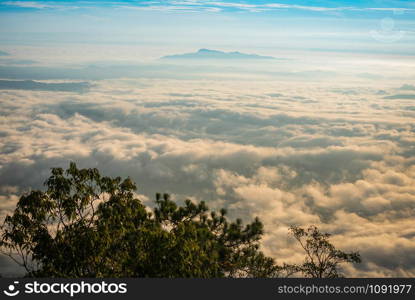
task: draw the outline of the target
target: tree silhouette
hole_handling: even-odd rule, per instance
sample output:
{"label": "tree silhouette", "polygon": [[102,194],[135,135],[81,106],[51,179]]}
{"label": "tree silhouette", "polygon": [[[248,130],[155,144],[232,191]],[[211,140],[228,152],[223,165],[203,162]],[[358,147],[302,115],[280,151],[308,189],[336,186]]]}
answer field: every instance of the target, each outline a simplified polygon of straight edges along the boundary
{"label": "tree silhouette", "polygon": [[161,277],[169,278],[188,277],[206,278],[223,277],[288,277],[300,273],[306,277],[339,277],[338,266],[342,263],[360,262],[360,255],[356,253],[346,253],[336,249],[329,241],[329,234],[321,233],[314,225],[305,230],[299,227],[291,227],[290,231],[307,254],[304,263],[300,265],[277,265],[273,258],[265,256],[259,249],[259,242],[263,234],[263,225],[257,217],[245,226],[239,218],[234,221],[228,220],[226,210],[210,211],[205,202],[195,203],[187,199],[182,207],[173,202],[168,194],[157,194],[154,208],[147,207],[135,196],[136,184],[130,179],[102,177],[97,169],[78,169],[75,163],[71,163],[66,172],[61,168],[53,168],[50,176],[45,183],[46,191],[35,190],[20,197],[13,215],[7,216],[0,230],[0,251],[25,268],[28,276],[53,277]]}
{"label": "tree silhouette", "polygon": [[335,248],[329,241],[330,234],[326,233],[321,233],[317,227],[311,226],[305,230],[304,228],[294,226],[290,228],[290,232],[299,243],[305,252],[306,256],[304,262],[300,265],[292,265],[286,266],[297,272],[301,272],[305,277],[320,278],[331,278],[344,277],[338,270],[339,265],[343,263],[360,263],[361,259],[360,254],[357,252],[346,253]]}
{"label": "tree silhouette", "polygon": [[79,169],[72,162],[66,171],[60,168],[53,168],[50,177],[45,183],[47,191],[33,191],[21,197],[12,216],[7,216],[1,229],[0,246],[2,251],[27,270],[27,276],[60,277],[195,277],[203,278],[214,277],[276,277],[280,269],[275,264],[273,259],[265,256],[259,249],[259,241],[263,233],[263,224],[257,219],[244,226],[239,218],[233,223],[226,218],[226,210],[210,211],[204,202],[196,203],[186,199],[184,206],[179,206],[166,195],[157,194],[155,208],[151,209],[145,206],[135,196],[136,185],[129,179],[102,177],[97,169]]}

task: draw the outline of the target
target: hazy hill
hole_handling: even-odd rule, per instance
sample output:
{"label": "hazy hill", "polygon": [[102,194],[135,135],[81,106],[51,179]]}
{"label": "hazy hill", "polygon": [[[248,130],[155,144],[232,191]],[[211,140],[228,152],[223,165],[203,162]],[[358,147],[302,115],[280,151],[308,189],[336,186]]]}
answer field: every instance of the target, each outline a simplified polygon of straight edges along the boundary
{"label": "hazy hill", "polygon": [[205,49],[201,49],[196,52],[181,54],[171,55],[162,57],[161,59],[175,60],[188,59],[193,59],[197,60],[204,59],[219,59],[230,60],[228,59],[237,60],[266,60],[275,59],[274,57],[268,56],[262,56],[255,54],[247,54],[239,52],[226,52],[215,50]]}
{"label": "hazy hill", "polygon": [[85,82],[75,82],[53,83],[49,83],[39,82],[31,80],[18,81],[6,80],[0,80],[0,90],[4,89],[27,90],[53,91],[77,92],[86,92],[89,88],[89,83]]}

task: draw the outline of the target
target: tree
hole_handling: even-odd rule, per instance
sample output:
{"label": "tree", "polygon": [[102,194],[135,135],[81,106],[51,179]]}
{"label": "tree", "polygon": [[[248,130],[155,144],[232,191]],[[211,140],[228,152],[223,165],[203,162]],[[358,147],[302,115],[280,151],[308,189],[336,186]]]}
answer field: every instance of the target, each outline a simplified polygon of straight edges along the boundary
{"label": "tree", "polygon": [[210,211],[204,202],[196,203],[186,199],[184,206],[179,206],[166,194],[156,196],[156,205],[152,210],[135,197],[136,184],[129,179],[102,177],[97,169],[78,169],[74,162],[65,172],[62,168],[53,168],[50,177],[45,183],[46,191],[36,190],[22,196],[19,200],[13,215],[7,216],[1,228],[0,243],[0,250],[26,269],[28,276],[61,277],[195,277],[203,278],[220,277],[277,277],[281,268],[276,266],[273,259],[264,255],[259,249],[259,241],[263,233],[263,224],[257,219],[244,226],[239,218],[235,222],[228,221],[225,208],[218,212]]}
{"label": "tree", "polygon": [[330,234],[326,233],[321,233],[317,227],[311,226],[306,230],[300,227],[294,226],[290,228],[290,232],[299,243],[305,252],[306,256],[304,262],[300,265],[290,265],[289,267],[297,272],[301,272],[305,277],[320,278],[331,278],[344,277],[338,270],[339,265],[343,263],[360,263],[361,259],[360,254],[357,252],[346,253],[335,248],[329,241]]}

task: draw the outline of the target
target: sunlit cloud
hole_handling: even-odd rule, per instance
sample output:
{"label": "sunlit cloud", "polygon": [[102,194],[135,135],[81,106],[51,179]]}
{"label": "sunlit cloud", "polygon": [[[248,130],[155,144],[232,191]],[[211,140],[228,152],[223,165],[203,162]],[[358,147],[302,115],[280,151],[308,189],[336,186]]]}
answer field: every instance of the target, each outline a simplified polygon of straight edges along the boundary
{"label": "sunlit cloud", "polygon": [[[415,141],[412,115],[402,116],[406,99],[386,99],[376,92],[382,87],[389,96],[401,87],[409,88],[411,84],[400,84],[386,89],[382,84],[358,88],[351,83],[341,86],[317,83],[302,87],[294,83],[274,81],[255,81],[255,85],[247,82],[207,80],[182,81],[162,79],[119,79],[96,82],[88,93],[74,94],[63,92],[2,90],[2,111],[8,116],[2,124],[0,183],[1,216],[10,212],[21,193],[30,189],[41,188],[52,166],[66,167],[70,160],[76,161],[80,167],[97,167],[104,175],[129,176],[138,183],[139,191],[149,206],[156,192],[170,192],[179,202],[188,197],[197,200],[206,200],[211,207],[227,207],[231,217],[251,218],[258,215],[265,225],[264,251],[281,262],[298,262],[302,254],[286,236],[289,225],[316,225],[333,234],[337,245],[343,249],[361,251],[364,261],[363,265],[345,268],[347,276],[413,276],[415,272],[410,256],[415,246],[412,216],[415,209],[415,169],[411,147]],[[407,257],[401,261],[390,257]]]}

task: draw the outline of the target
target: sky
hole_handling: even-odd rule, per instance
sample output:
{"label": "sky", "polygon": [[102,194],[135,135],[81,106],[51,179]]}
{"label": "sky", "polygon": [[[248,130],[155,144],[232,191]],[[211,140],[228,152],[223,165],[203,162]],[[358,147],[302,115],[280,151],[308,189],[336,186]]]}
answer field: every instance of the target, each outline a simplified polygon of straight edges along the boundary
{"label": "sky", "polygon": [[226,50],[238,49],[269,54],[277,54],[282,51],[301,51],[305,49],[323,49],[333,51],[348,51],[364,53],[412,54],[415,50],[414,24],[415,6],[413,1],[212,1],[206,0],[196,1],[168,1],[0,1],[0,41],[5,45],[17,44],[31,46],[64,44],[65,46],[79,44],[90,46],[105,46],[109,49],[130,47],[130,51],[124,49],[118,59],[138,59],[131,51],[139,51],[141,59],[153,59],[161,55],[177,51],[181,52],[203,47],[218,48]]}
{"label": "sky", "polygon": [[[302,251],[287,234],[290,225],[304,226],[316,225],[324,231],[332,233],[334,245],[345,251],[361,251],[363,264],[345,266],[343,270],[348,277],[415,277],[415,271],[415,101],[415,1],[171,1],[0,1],[0,220],[11,213],[21,194],[34,189],[42,189],[52,167],[67,167],[72,160],[82,168],[96,167],[106,176],[130,176],[138,185],[137,195],[147,205],[153,205],[155,192],[169,192],[178,203],[187,198],[197,201],[204,200],[213,208],[227,207],[231,218],[240,217],[247,221],[258,215],[266,229],[261,249],[280,263],[299,263],[303,257]],[[159,60],[162,56],[196,52],[201,48],[274,56],[275,60],[257,61],[198,60],[192,61]],[[5,275],[20,272],[8,261],[0,255],[0,269]]]}

